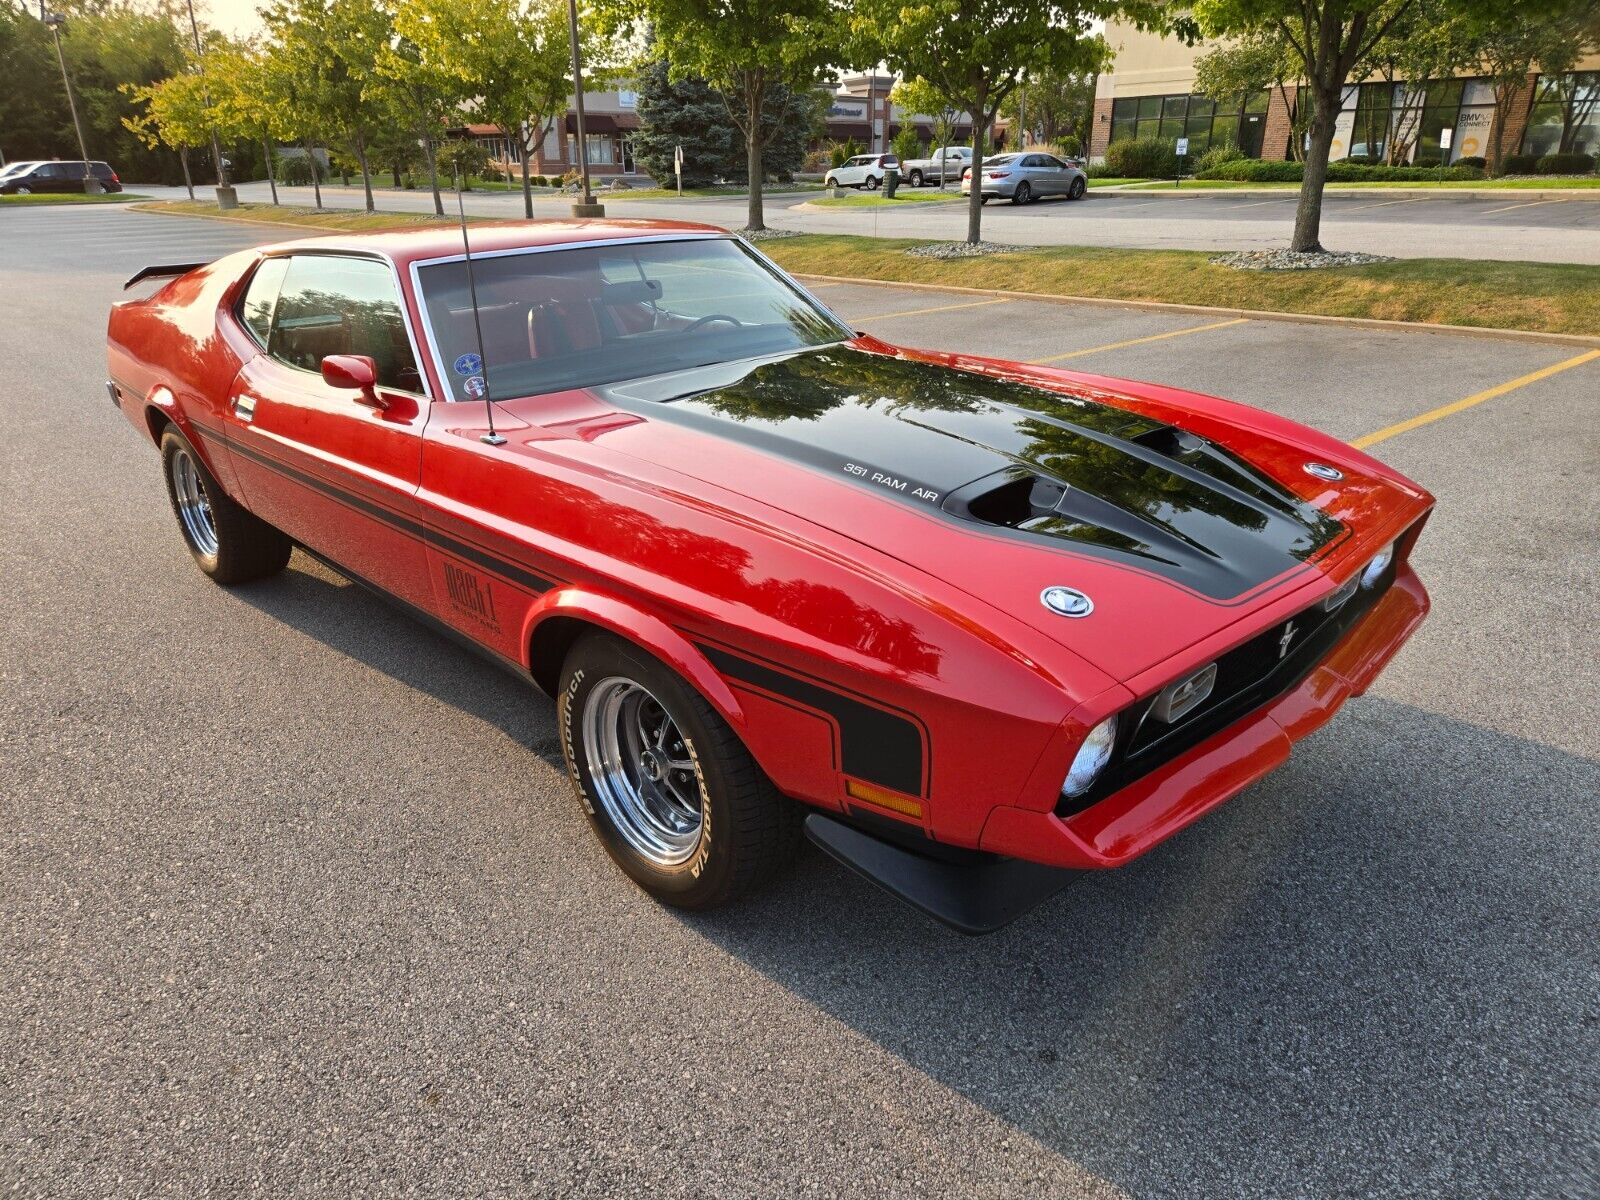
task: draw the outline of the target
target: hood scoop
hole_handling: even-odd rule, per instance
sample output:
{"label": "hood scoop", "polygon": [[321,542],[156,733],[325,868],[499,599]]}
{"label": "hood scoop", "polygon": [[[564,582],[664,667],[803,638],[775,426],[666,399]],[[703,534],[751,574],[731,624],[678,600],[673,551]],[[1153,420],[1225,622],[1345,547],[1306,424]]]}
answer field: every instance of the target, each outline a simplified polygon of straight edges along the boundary
{"label": "hood scoop", "polygon": [[885,502],[908,504],[982,530],[1048,549],[1086,554],[1161,576],[1208,598],[1230,601],[1314,558],[1347,533],[1342,524],[1222,446],[1185,429],[1085,396],[1046,390],[1021,382],[838,345],[774,359],[666,376],[605,393],[618,407],[803,465]]}
{"label": "hood scoop", "polygon": [[1207,439],[1178,428],[1154,423],[1122,436],[1038,414],[1030,419],[1033,441],[1027,458],[949,492],[942,506],[949,515],[1045,544],[1064,546],[1140,566],[1217,600],[1231,598],[1316,555],[1343,531],[1340,524]]}

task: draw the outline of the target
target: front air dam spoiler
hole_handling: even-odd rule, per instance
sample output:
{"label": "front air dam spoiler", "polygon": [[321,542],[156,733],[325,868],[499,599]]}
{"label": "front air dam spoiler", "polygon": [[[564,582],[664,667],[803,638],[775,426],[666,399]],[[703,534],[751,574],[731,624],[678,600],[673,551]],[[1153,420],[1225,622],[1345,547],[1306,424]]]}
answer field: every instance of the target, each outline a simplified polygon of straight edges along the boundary
{"label": "front air dam spoiler", "polygon": [[803,823],[807,836],[827,854],[879,887],[960,933],[976,936],[1001,929],[1056,893],[1081,873],[1020,860],[983,855],[971,861],[950,861],[933,858],[888,842],[823,814],[811,813]]}

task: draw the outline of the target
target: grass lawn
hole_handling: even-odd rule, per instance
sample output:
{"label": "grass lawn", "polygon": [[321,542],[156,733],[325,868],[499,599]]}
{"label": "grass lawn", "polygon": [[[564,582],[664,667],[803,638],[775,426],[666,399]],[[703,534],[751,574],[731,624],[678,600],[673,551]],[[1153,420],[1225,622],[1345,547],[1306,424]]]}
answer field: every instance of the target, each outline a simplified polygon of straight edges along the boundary
{"label": "grass lawn", "polygon": [[1027,248],[1007,255],[948,261],[909,257],[902,252],[919,241],[835,235],[806,235],[765,243],[761,249],[791,272],[1090,297],[1206,305],[1234,308],[1593,335],[1600,331],[1600,267],[1455,259],[1420,259],[1316,271],[1252,272],[1210,265],[1208,252],[1065,247]]}
{"label": "grass lawn", "polygon": [[[1551,177],[1547,179],[1522,177],[1507,179],[1427,181],[1423,180],[1391,181],[1329,182],[1324,186],[1327,192],[1376,188],[1396,188],[1422,190],[1457,189],[1482,189],[1505,190],[1532,189],[1562,189],[1583,190],[1600,188],[1600,176],[1586,177]],[[1279,181],[1259,182],[1184,179],[1179,186],[1187,190],[1270,189],[1299,191],[1300,183]],[[1159,188],[1174,189],[1173,181],[1138,183],[1132,190]]]}
{"label": "grass lawn", "polygon": [[[1065,247],[1031,247],[992,257],[946,261],[908,257],[903,251],[924,241],[841,235],[804,235],[765,242],[761,249],[791,272],[1073,296],[1120,299],[1590,335],[1600,332],[1600,267],[1455,259],[1418,259],[1317,271],[1251,272],[1210,265],[1211,252]],[[243,203],[229,215],[299,229],[371,231],[441,224],[440,218],[420,214],[368,213]],[[141,210],[226,219],[211,202],[172,201],[138,205]]]}
{"label": "grass lawn", "polygon": [[[600,187],[594,187],[595,195],[602,201],[608,200],[645,199],[649,200],[678,198],[677,188],[632,188],[613,191]],[[747,197],[748,191],[744,185],[712,186],[683,189],[682,199]],[[797,183],[790,185],[769,186],[763,189],[763,195],[774,195],[821,190],[821,184]]]}
{"label": "grass lawn", "polygon": [[23,195],[10,195],[0,196],[0,207],[15,207],[45,205],[76,204],[119,203],[143,201],[149,198],[140,194],[124,192],[98,195],[76,194],[56,194],[38,193]]}
{"label": "grass lawn", "polygon": [[[458,223],[458,217],[452,213],[443,218],[422,213],[369,213],[344,209],[329,209],[256,203],[241,203],[234,209],[223,213],[213,201],[164,201],[137,205],[140,211],[221,219],[241,219],[257,223],[280,224],[292,228],[307,228],[331,231],[372,231]],[[481,223],[486,219],[469,217],[469,223]]]}
{"label": "grass lawn", "polygon": [[833,197],[823,196],[806,202],[812,205],[822,207],[896,207],[908,203],[945,202],[960,201],[964,199],[954,188],[944,191],[900,187],[894,199],[889,199],[880,192],[864,192]]}
{"label": "grass lawn", "polygon": [[1101,187],[1131,185],[1150,182],[1142,177],[1087,177],[1087,184],[1090,188]]}

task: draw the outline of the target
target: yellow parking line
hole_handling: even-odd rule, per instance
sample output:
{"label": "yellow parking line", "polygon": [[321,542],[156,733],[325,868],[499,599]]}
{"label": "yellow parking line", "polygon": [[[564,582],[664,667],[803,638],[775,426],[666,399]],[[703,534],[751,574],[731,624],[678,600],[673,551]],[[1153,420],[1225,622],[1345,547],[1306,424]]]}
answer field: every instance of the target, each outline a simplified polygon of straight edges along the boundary
{"label": "yellow parking line", "polygon": [[1432,196],[1424,196],[1422,197],[1410,197],[1361,205],[1342,209],[1341,211],[1348,212],[1393,205],[1417,203],[1422,201],[1437,198]]}
{"label": "yellow parking line", "polygon": [[1520,203],[1482,212],[1476,215],[1491,215],[1526,207],[1566,202],[1565,197],[1545,200]]}
{"label": "yellow parking line", "polygon": [[1153,335],[1106,344],[1029,361],[1031,365],[1043,365],[1077,357],[1206,331],[1219,329],[1246,323],[1248,318],[1236,318],[1229,320],[1198,326],[1185,328]]}
{"label": "yellow parking line", "polygon": [[938,313],[976,307],[1008,303],[1010,298],[998,298],[985,300],[880,314],[870,314],[849,318],[852,323],[873,321]]}
{"label": "yellow parking line", "polygon": [[1438,420],[1556,374],[1600,358],[1600,348],[1538,370],[1455,402],[1444,405],[1404,421],[1351,441],[1352,446],[1363,449],[1418,427]]}

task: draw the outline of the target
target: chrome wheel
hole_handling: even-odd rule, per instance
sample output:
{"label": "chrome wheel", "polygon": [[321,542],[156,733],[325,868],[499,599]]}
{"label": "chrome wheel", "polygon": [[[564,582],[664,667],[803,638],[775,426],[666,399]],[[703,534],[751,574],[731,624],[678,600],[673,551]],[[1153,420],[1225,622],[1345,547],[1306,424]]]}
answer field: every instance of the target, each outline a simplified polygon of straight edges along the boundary
{"label": "chrome wheel", "polygon": [[197,464],[187,451],[180,451],[171,456],[170,475],[178,513],[189,541],[201,555],[216,556],[219,546],[211,504]]}
{"label": "chrome wheel", "polygon": [[701,774],[692,746],[670,714],[651,693],[630,679],[614,675],[596,683],[584,702],[581,737],[596,797],[617,831],[631,849],[657,866],[679,866],[693,857],[702,835]]}

